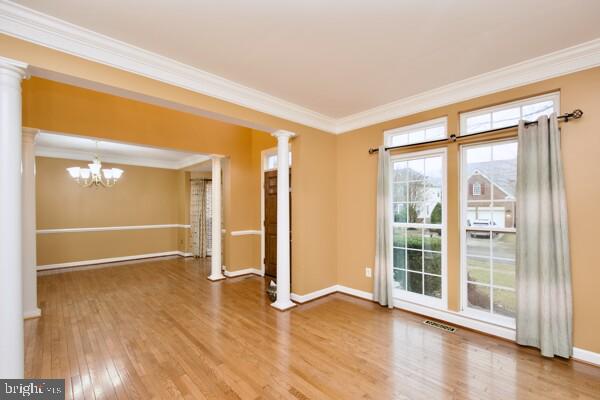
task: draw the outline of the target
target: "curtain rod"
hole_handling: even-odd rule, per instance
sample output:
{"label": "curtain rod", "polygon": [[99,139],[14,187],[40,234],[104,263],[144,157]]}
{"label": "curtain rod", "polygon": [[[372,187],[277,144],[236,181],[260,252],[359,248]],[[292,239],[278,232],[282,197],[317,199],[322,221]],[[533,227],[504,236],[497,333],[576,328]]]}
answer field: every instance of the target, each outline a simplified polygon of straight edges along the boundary
{"label": "curtain rod", "polygon": [[[447,142],[450,143],[455,142],[459,138],[456,134],[452,134],[447,138],[429,141],[396,146],[386,147],[385,150],[391,150],[401,148],[407,148],[415,146],[420,146],[430,144]],[[557,117],[558,120],[562,120],[563,122],[567,122],[572,119],[578,119],[582,117],[583,111],[579,109],[575,109],[572,113],[566,113]],[[510,129],[518,128],[518,124],[499,128],[492,129],[471,134],[463,136],[461,137],[470,137],[483,134],[488,134]],[[378,152],[380,150],[377,148],[369,148],[368,152],[371,154]],[[538,121],[527,121],[524,125],[536,124]]]}

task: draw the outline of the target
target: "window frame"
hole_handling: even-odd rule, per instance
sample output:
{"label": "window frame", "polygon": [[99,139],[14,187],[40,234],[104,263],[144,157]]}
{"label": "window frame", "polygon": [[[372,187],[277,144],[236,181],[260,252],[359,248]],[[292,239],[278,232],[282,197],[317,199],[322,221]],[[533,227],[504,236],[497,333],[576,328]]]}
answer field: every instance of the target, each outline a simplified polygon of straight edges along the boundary
{"label": "window frame", "polygon": [[[422,229],[442,229],[441,254],[441,281],[442,295],[440,299],[422,294],[417,294],[406,290],[394,289],[394,299],[413,303],[437,309],[447,310],[448,304],[448,285],[447,266],[448,254],[447,237],[448,233],[447,224],[447,178],[448,174],[447,167],[447,147],[441,147],[427,150],[397,154],[391,156],[390,165],[390,197],[388,206],[393,209],[393,176],[393,163],[396,161],[405,161],[433,156],[440,156],[442,160],[442,226],[434,224],[426,224],[402,223],[394,222],[393,212],[392,215],[390,238],[393,237],[393,229],[397,226],[408,227],[412,225]],[[391,265],[393,271],[393,241],[391,243],[392,254]]]}
{"label": "window frame", "polygon": [[[559,116],[560,112],[560,92],[553,92],[545,94],[514,101],[503,103],[488,107],[460,113],[460,136],[467,136],[479,133],[485,131],[485,130],[471,132],[467,132],[467,119],[477,116],[504,110],[517,107],[521,109],[525,106],[545,101],[552,101],[554,104],[554,110]],[[498,129],[491,127],[490,124],[490,129]]]}
{"label": "window frame", "polygon": [[[459,184],[460,196],[459,200],[460,208],[460,313],[470,318],[512,329],[516,328],[516,319],[499,314],[496,314],[475,309],[468,306],[467,254],[467,227],[470,230],[479,230],[476,228],[466,226],[468,211],[468,197],[469,187],[466,175],[466,150],[473,148],[491,146],[497,144],[517,142],[517,138],[513,137],[460,145],[460,170],[459,175],[460,179]],[[497,232],[517,233],[517,228],[505,228],[496,227],[484,231]],[[494,286],[490,282],[490,293],[492,293]],[[493,296],[490,301],[493,308]],[[492,197],[494,190],[490,189]],[[493,274],[490,270],[490,279]],[[515,267],[516,265],[516,253],[515,255]]]}
{"label": "window frame", "polygon": [[[428,128],[432,128],[441,125],[444,127],[445,132],[444,137],[439,139],[448,139],[448,120],[447,116],[443,116],[438,118],[417,123],[387,130],[384,131],[384,142],[385,146],[392,146],[392,138],[397,135],[410,133],[414,131],[421,130],[425,130]],[[429,140],[425,139],[421,141],[411,143],[407,141],[406,145],[413,144],[425,143]],[[432,140],[438,140],[437,138]]]}

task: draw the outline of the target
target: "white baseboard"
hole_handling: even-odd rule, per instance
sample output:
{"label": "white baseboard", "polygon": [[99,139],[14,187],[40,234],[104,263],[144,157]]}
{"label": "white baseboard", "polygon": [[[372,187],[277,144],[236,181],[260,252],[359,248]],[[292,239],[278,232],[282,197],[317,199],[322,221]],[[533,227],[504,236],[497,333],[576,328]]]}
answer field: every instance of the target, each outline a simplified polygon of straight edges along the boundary
{"label": "white baseboard", "polygon": [[337,285],[337,291],[343,293],[347,294],[367,300],[372,301],[373,301],[373,297],[372,293],[356,289],[341,285]]}
{"label": "white baseboard", "polygon": [[577,360],[598,366],[600,366],[600,353],[597,353],[579,348],[575,347],[573,349],[573,354],[572,358]]}
{"label": "white baseboard", "polygon": [[53,264],[39,265],[37,267],[37,271],[49,270],[54,269],[69,268],[89,265],[110,263],[150,258],[169,256],[178,255],[191,254],[178,251],[167,251],[169,252],[152,253],[137,255],[90,260],[86,260],[71,262]]}
{"label": "white baseboard", "polygon": [[334,285],[332,286],[302,295],[291,293],[291,299],[296,302],[300,303],[304,303],[315,299],[321,297],[334,293],[338,291],[338,285]]}
{"label": "white baseboard", "polygon": [[31,319],[41,317],[42,314],[41,309],[37,308],[36,309],[28,311],[25,311],[23,316],[25,320],[26,319]]}
{"label": "white baseboard", "polygon": [[177,255],[184,257],[192,257],[194,253],[188,252],[177,251]]}
{"label": "white baseboard", "polygon": [[223,273],[225,276],[230,278],[245,275],[252,274],[262,276],[262,273],[260,268],[247,268],[243,269],[234,271],[230,271],[224,270]]}

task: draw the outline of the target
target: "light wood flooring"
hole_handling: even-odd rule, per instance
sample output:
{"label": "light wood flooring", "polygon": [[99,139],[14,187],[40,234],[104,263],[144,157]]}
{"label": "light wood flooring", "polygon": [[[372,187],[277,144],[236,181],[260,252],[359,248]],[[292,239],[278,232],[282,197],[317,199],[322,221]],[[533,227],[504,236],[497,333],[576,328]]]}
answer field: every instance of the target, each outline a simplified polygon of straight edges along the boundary
{"label": "light wood flooring", "polygon": [[26,377],[66,378],[67,398],[106,399],[376,399],[526,399],[600,399],[600,368],[573,361],[544,359],[533,349],[520,347],[509,342],[462,329],[450,334],[425,325],[422,317],[398,310],[389,310],[367,301],[340,294],[332,295],[300,306],[288,312],[279,312],[269,306],[264,279],[254,276],[239,277],[215,283],[207,281],[208,263],[194,259],[168,258],[105,268],[53,274],[39,277],[39,299],[43,313],[42,318],[26,321]]}

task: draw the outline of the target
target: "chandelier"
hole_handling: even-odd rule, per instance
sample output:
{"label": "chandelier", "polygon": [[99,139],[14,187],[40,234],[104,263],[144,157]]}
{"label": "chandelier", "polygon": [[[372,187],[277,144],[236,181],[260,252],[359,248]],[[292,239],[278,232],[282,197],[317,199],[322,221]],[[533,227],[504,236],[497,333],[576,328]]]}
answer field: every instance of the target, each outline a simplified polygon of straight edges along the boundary
{"label": "chandelier", "polygon": [[88,168],[73,167],[67,168],[69,174],[77,183],[83,187],[110,187],[114,186],[122,175],[124,171],[118,168],[102,169],[102,165],[100,160],[96,154],[91,164],[88,164]]}

